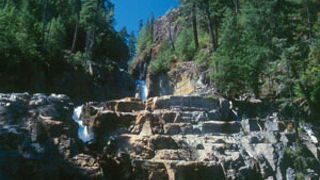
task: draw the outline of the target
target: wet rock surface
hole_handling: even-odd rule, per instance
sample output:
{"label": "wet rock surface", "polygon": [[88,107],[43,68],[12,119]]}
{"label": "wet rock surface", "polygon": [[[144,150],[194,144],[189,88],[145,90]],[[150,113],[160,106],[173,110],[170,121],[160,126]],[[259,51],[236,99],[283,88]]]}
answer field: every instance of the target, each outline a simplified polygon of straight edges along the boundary
{"label": "wet rock surface", "polygon": [[77,136],[77,132],[78,126],[72,119],[73,104],[67,96],[54,94],[49,95],[41,94],[37,94],[31,95],[27,93],[19,93],[15,94],[0,94],[0,179],[88,179],[92,178],[103,179],[103,174],[100,166],[94,158],[89,155],[82,154],[83,146]]}

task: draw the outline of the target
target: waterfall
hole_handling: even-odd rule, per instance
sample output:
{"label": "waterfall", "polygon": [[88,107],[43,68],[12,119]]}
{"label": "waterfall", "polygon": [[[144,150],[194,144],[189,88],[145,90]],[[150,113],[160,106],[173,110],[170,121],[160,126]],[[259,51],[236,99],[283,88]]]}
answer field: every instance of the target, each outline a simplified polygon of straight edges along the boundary
{"label": "waterfall", "polygon": [[138,80],[136,80],[135,85],[135,94],[139,94],[138,95],[141,100],[146,100],[148,96],[148,89],[146,83],[146,81],[142,79],[142,75],[143,76],[141,73]]}
{"label": "waterfall", "polygon": [[89,131],[87,126],[83,125],[82,121],[80,117],[80,115],[82,111],[82,104],[81,106],[75,107],[73,113],[73,120],[79,125],[78,134],[79,138],[84,142],[85,142],[85,143],[94,139],[94,135],[93,133]]}
{"label": "waterfall", "polygon": [[311,142],[315,143],[313,144],[318,144],[318,141],[316,136],[311,127],[313,127],[309,124],[305,124],[305,125],[300,124],[301,127],[302,125],[302,127],[307,133],[307,134],[310,138]]}
{"label": "waterfall", "polygon": [[148,87],[147,89],[146,81],[144,80],[136,80],[135,86],[137,87],[135,88],[136,90],[135,94],[138,94],[140,99],[142,100],[146,100],[148,96]]}

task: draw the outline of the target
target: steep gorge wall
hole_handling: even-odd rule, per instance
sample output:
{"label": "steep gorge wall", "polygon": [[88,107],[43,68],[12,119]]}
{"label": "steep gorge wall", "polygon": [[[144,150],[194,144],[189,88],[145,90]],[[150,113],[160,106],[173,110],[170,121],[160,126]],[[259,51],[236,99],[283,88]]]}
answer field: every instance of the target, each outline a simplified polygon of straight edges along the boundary
{"label": "steep gorge wall", "polygon": [[153,26],[153,42],[151,47],[147,47],[148,51],[141,54],[136,54],[136,58],[131,67],[131,74],[138,79],[139,76],[146,80],[149,91],[149,97],[168,95],[176,95],[199,94],[208,94],[214,91],[214,84],[210,81],[208,67],[199,65],[193,62],[171,62],[169,71],[155,74],[150,74],[148,71],[148,67],[151,62],[155,60],[163,43],[167,40],[174,46],[180,34],[182,27],[182,22],[179,18],[181,13],[179,8],[174,8],[165,15],[156,19]]}

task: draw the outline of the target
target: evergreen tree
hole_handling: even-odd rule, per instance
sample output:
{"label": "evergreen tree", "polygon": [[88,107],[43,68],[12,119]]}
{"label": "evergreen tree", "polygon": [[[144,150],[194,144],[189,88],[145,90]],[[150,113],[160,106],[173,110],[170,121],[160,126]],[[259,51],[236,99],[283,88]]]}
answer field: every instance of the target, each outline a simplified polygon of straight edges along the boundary
{"label": "evergreen tree", "polygon": [[113,4],[107,0],[88,0],[84,1],[76,0],[31,0],[27,1],[17,0],[6,0],[0,2],[0,21],[0,60],[2,64],[0,69],[0,73],[10,72],[13,69],[24,68],[24,71],[17,71],[23,73],[27,71],[32,72],[34,67],[40,67],[58,71],[70,61],[66,61],[66,52],[80,51],[76,54],[81,54],[86,51],[92,59],[101,59],[110,58],[114,60],[125,61],[129,59],[129,54],[127,45],[113,28]]}
{"label": "evergreen tree", "polygon": [[79,24],[80,18],[81,4],[81,0],[73,0],[74,2],[74,6],[73,11],[76,15],[76,21],[75,25],[73,38],[72,43],[71,51],[72,53],[75,49],[76,44],[78,35]]}
{"label": "evergreen tree", "polygon": [[214,54],[213,60],[210,63],[210,65],[213,70],[213,76],[217,81],[217,87],[220,92],[224,92],[227,96],[232,97],[236,97],[240,95],[246,91],[244,87],[246,81],[243,74],[246,70],[245,63],[241,58],[242,46],[241,40],[242,30],[240,26],[238,21],[238,17],[229,9],[225,13],[225,17],[223,20],[221,37],[220,38],[220,46]]}
{"label": "evergreen tree", "polygon": [[129,34],[128,35],[127,30],[125,26],[124,27],[123,26],[119,32],[119,34],[123,40],[123,41],[127,43],[128,42]]}
{"label": "evergreen tree", "polygon": [[136,47],[135,49],[136,42],[136,38],[133,30],[129,35],[128,40],[128,46],[130,57],[130,59],[133,58],[133,57],[135,53]]}
{"label": "evergreen tree", "polygon": [[154,20],[151,15],[151,18],[149,18],[144,26],[143,26],[139,32],[139,34],[137,40],[136,50],[137,52],[136,54],[146,53],[150,49],[153,42],[153,26]]}
{"label": "evergreen tree", "polygon": [[[199,47],[198,36],[197,19],[197,5],[195,0],[180,0],[181,5],[183,10],[182,9],[183,16],[185,16],[187,20],[186,22],[190,22],[189,20],[190,18],[192,23],[193,37],[194,43],[196,51]],[[188,23],[187,25],[189,25]]]}

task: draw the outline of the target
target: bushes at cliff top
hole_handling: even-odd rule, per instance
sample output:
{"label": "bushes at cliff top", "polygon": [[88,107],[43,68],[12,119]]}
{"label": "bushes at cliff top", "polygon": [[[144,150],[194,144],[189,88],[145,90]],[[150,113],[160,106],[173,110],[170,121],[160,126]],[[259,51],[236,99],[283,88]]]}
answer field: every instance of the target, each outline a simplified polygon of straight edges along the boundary
{"label": "bushes at cliff top", "polygon": [[192,34],[192,32],[191,28],[185,28],[187,27],[183,28],[176,42],[176,51],[177,55],[180,60],[192,60],[196,52]]}

